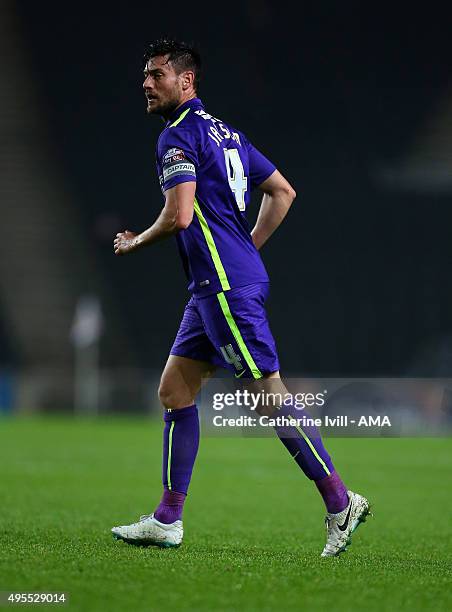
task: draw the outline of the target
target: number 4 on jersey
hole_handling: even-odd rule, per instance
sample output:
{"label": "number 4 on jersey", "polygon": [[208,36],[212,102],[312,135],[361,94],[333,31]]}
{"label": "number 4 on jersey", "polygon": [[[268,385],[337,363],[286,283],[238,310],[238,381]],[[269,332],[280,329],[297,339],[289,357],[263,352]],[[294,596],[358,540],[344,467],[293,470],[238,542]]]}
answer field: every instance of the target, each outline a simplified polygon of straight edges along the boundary
{"label": "number 4 on jersey", "polygon": [[234,148],[235,149],[224,149],[225,161],[227,174],[230,187],[235,197],[238,207],[240,211],[245,211],[246,207],[245,202],[245,194],[247,190],[248,183],[248,179],[245,175],[243,165],[238,150]]}

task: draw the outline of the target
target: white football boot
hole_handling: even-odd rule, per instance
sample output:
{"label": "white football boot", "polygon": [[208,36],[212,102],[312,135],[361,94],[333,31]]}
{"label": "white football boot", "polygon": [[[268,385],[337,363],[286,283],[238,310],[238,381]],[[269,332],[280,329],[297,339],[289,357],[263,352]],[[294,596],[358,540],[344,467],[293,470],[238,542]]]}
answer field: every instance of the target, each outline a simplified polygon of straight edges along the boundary
{"label": "white football boot", "polygon": [[113,527],[111,530],[114,538],[122,540],[128,543],[143,546],[153,545],[165,548],[168,547],[177,547],[181,544],[183,537],[183,524],[180,519],[170,524],[165,524],[160,522],[154,518],[154,514],[141,516],[138,522],[125,526]]}
{"label": "white football boot", "polygon": [[337,556],[346,550],[347,546],[351,544],[351,535],[361,523],[366,521],[366,517],[370,514],[370,505],[367,499],[360,495],[348,490],[349,504],[342,512],[336,514],[328,513],[325,520],[327,531],[327,541],[322,553],[321,557],[330,557]]}

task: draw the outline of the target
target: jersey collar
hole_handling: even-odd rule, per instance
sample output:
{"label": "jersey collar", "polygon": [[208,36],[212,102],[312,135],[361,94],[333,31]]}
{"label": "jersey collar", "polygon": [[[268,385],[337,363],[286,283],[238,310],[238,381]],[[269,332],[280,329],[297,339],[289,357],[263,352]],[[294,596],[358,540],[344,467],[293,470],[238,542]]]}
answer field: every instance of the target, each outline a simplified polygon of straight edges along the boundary
{"label": "jersey collar", "polygon": [[182,114],[182,113],[188,109],[195,108],[204,108],[202,101],[198,98],[194,98],[187,101],[177,108],[171,115],[165,125],[167,127],[177,120]]}

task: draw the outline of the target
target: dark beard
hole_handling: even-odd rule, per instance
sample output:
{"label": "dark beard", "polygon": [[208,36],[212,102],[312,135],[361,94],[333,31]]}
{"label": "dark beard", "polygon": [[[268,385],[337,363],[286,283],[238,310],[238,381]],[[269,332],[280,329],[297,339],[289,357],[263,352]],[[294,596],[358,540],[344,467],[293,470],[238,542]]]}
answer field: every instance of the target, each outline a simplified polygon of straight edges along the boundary
{"label": "dark beard", "polygon": [[167,120],[181,103],[177,100],[172,100],[162,104],[158,105],[155,109],[147,110],[148,114],[156,114]]}

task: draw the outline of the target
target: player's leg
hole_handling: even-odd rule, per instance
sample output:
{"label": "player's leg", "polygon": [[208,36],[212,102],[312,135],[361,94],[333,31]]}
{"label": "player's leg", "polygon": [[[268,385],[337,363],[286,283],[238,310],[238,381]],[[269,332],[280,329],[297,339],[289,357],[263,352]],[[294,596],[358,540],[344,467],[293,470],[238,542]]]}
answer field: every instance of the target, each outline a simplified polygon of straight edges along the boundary
{"label": "player's leg", "polygon": [[158,392],[159,399],[163,407],[167,410],[180,410],[195,403],[195,400],[204,382],[213,375],[217,367],[209,362],[185,357],[177,355],[170,354],[161,376]]}
{"label": "player's leg", "polygon": [[[334,467],[331,459],[324,446],[319,430],[314,426],[295,426],[274,426],[277,435],[297,464],[308,478],[314,481],[322,497],[328,512],[335,513],[341,512],[348,505],[349,501],[346,488]],[[306,421],[311,417],[305,408],[302,412],[286,399],[282,405],[275,402],[275,398],[290,398],[291,396],[280,376],[279,371],[263,374],[262,378],[257,380],[244,382],[249,390],[259,396],[271,399],[264,404],[257,408],[258,412],[265,413],[272,417],[283,417],[297,419],[304,415]]]}
{"label": "player's leg", "polygon": [[306,476],[314,482],[324,501],[327,511],[326,523],[327,527],[327,541],[322,553],[323,557],[336,556],[345,550],[351,542],[351,535],[360,523],[365,521],[370,509],[368,500],[356,493],[347,490],[323,444],[319,430],[314,425],[291,425],[287,423],[291,417],[300,421],[301,415],[307,423],[311,417],[305,408],[302,413],[292,403],[284,401],[282,405],[275,402],[275,398],[291,398],[278,372],[263,374],[261,379],[244,382],[250,391],[256,393],[258,397],[265,397],[271,399],[257,410],[273,417],[286,417],[285,421],[281,418],[283,424],[274,426],[275,432],[285,447]]}
{"label": "player's leg", "polygon": [[162,470],[163,495],[154,515],[157,520],[166,524],[182,519],[183,507],[187,493],[199,445],[199,421],[197,407],[195,401],[203,383],[214,373],[215,367],[209,362],[192,359],[176,355],[170,355],[162,375],[159,390],[159,397],[164,409],[163,455]]}
{"label": "player's leg", "polygon": [[182,512],[199,444],[199,422],[195,399],[205,379],[209,378],[214,372],[215,352],[206,335],[194,301],[193,297],[186,306],[181,324],[162,375],[159,390],[159,397],[164,409],[163,460],[162,478],[163,484],[163,496],[154,514],[142,516],[138,522],[130,525],[112,528],[114,537],[131,543],[143,545],[152,544],[163,547],[178,546],[183,539]]}
{"label": "player's leg", "polygon": [[[200,311],[206,330],[213,345],[219,349],[225,361],[225,366],[235,372],[235,376],[248,384],[260,396],[265,395],[286,397],[290,396],[279,374],[279,364],[274,340],[270,330],[264,306],[268,287],[256,285],[241,288],[218,294],[216,300],[212,298],[200,300]],[[318,429],[314,427],[290,427],[275,427],[276,433],[297,464],[303,471],[307,477],[314,481],[327,507],[329,525],[341,526],[333,532],[329,527],[328,541],[323,554],[327,556],[343,551],[352,531],[365,516],[369,509],[367,500],[348,491],[339,476],[324,446]],[[289,417],[300,418],[300,412],[292,405],[283,404],[270,406],[265,406],[270,409],[270,414]]]}

